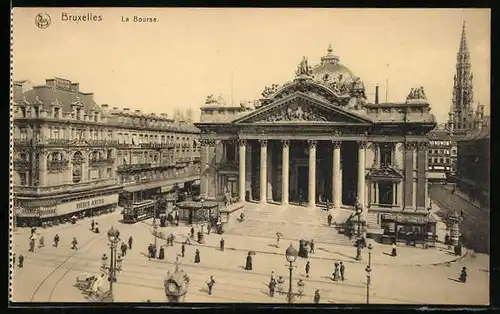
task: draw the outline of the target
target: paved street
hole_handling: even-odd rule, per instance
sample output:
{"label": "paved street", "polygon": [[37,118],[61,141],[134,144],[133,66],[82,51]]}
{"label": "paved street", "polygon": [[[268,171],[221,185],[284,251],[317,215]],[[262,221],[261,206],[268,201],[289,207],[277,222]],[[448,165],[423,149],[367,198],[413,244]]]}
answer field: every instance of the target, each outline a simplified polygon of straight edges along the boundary
{"label": "paved street", "polygon": [[490,240],[489,229],[489,218],[490,220],[489,210],[480,208],[461,197],[453,194],[447,189],[440,185],[432,185],[430,191],[430,195],[434,205],[440,209],[441,216],[451,214],[455,211],[459,214],[462,209],[464,212],[464,219],[460,226],[460,231],[464,236],[466,246],[478,252],[485,253],[489,253],[489,244]]}
{"label": "paved street", "polygon": [[[86,273],[98,275],[102,253],[109,253],[105,234],[111,225],[119,228],[122,240],[132,235],[134,239],[133,249],[124,257],[123,271],[118,274],[118,282],[114,285],[115,301],[120,302],[165,301],[163,280],[168,270],[172,270],[176,255],[180,253],[180,243],[166,249],[166,261],[150,260],[145,256],[147,245],[153,242],[150,221],[133,225],[123,225],[117,222],[120,218],[118,212],[98,218],[101,234],[97,235],[90,232],[90,220],[81,220],[75,225],[60,226],[39,231],[45,236],[46,247],[27,253],[29,230],[19,230],[14,238],[15,253],[26,255],[25,268],[14,268],[13,299],[17,301],[73,302],[86,300],[80,291],[73,286],[76,276]],[[424,250],[416,248],[400,247],[396,258],[388,256],[390,247],[376,244],[372,254],[372,278],[369,302],[376,303],[460,304],[487,304],[489,296],[489,258],[484,255],[467,256],[460,261],[452,263],[442,263],[456,258],[441,248]],[[286,302],[285,296],[277,295],[273,298],[269,297],[267,286],[271,271],[286,278],[285,287],[288,282],[288,270],[283,252],[290,243],[285,233],[278,249],[274,237],[260,237],[225,234],[226,250],[222,253],[219,248],[220,235],[214,233],[205,236],[206,244],[187,246],[181,265],[191,279],[186,302]],[[315,248],[316,253],[310,255],[311,277],[306,279],[304,273],[305,259],[298,258],[297,267],[294,271],[294,290],[299,277],[305,281],[305,295],[296,302],[311,303],[315,289],[321,289],[321,303],[366,303],[366,278],[364,269],[368,260],[367,249],[363,251],[364,262],[358,262],[353,259],[355,247],[318,242]],[[344,261],[346,268],[346,282],[335,282],[330,279],[334,261]],[[175,233],[177,242],[182,241],[189,231],[189,227],[167,227],[162,230],[165,234]],[[252,271],[243,270],[248,249],[255,251]],[[464,284],[455,281],[463,265],[468,267],[468,282]],[[206,292],[206,281],[210,275],[214,275],[216,283],[211,297]],[[81,248],[76,252],[69,249],[72,236],[77,236]],[[61,236],[60,248],[51,247],[53,235],[57,232]],[[201,264],[193,264],[194,252],[197,247],[201,253]],[[267,219],[276,220],[272,215]],[[299,248],[295,240],[294,247]]]}

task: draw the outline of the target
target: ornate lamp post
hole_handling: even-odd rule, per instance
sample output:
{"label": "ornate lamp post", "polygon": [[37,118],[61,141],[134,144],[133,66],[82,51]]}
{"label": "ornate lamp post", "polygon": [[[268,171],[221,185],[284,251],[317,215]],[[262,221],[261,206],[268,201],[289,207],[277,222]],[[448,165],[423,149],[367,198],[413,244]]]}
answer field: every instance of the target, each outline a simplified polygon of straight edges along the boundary
{"label": "ornate lamp post", "polygon": [[200,201],[202,208],[201,209],[204,216],[204,207],[205,199],[203,198],[201,198]]}
{"label": "ornate lamp post", "polygon": [[118,236],[118,231],[112,227],[111,227],[107,234],[110,244],[109,243],[110,249],[110,258],[109,267],[107,263],[108,257],[104,253],[101,259],[102,261],[101,269],[108,275],[109,287],[108,297],[112,302],[114,298],[113,293],[113,285],[117,280],[116,273],[122,271],[122,260],[121,256],[117,255],[116,248],[117,250],[117,245],[119,241]]}
{"label": "ornate lamp post", "polygon": [[183,270],[179,268],[180,263],[179,261],[179,257],[176,257],[175,268],[174,273],[168,272],[164,280],[165,294],[167,297],[168,301],[172,303],[176,303],[183,302],[187,293],[190,280],[188,276]]}
{"label": "ornate lamp post", "polygon": [[[287,295],[287,302],[291,304],[294,300],[294,297],[297,296],[301,297],[303,294],[304,284],[301,280],[297,283],[298,287],[298,293],[294,293],[292,289],[292,275],[294,266],[293,264],[296,260],[298,255],[298,251],[290,244],[285,253],[285,257],[289,264],[289,287],[288,292],[282,292],[282,288],[278,287],[278,293]],[[280,277],[278,285],[282,287],[284,280]]]}
{"label": "ornate lamp post", "polygon": [[367,280],[367,288],[366,303],[369,304],[369,293],[371,278],[370,274],[371,272],[371,268],[369,265],[365,268]]}
{"label": "ornate lamp post", "polygon": [[355,211],[356,214],[358,218],[357,234],[359,238],[361,235],[361,224],[360,217],[363,212],[363,207],[359,200],[356,200]]}
{"label": "ornate lamp post", "polygon": [[367,246],[368,250],[369,257],[368,266],[369,268],[371,265],[371,251],[373,248],[371,243]]}

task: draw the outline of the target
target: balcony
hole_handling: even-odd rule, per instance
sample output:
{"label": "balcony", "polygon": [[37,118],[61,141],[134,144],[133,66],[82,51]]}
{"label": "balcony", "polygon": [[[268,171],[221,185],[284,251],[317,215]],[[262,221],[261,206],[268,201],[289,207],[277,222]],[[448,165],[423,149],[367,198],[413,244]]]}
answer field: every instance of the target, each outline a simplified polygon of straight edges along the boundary
{"label": "balcony", "polygon": [[92,140],[88,140],[89,145],[99,147],[104,146],[102,147],[111,146],[115,146],[119,143],[117,142],[119,141],[106,139],[102,140],[90,139]]}
{"label": "balcony", "polygon": [[47,168],[49,171],[54,170],[63,170],[67,168],[69,163],[69,161],[67,160],[49,160],[47,163]]}
{"label": "balcony", "polygon": [[31,146],[32,144],[32,140],[30,139],[14,139],[14,146]]}
{"label": "balcony", "polygon": [[141,163],[139,164],[133,164],[121,165],[118,167],[118,171],[121,172],[129,172],[140,171],[150,169],[152,168],[150,163]]}
{"label": "balcony", "polygon": [[158,149],[163,149],[172,148],[173,146],[173,144],[169,143],[142,143],[140,144],[141,148]]}
{"label": "balcony", "polygon": [[14,191],[16,195],[26,195],[35,194],[40,195],[60,193],[75,193],[87,190],[94,190],[98,188],[114,186],[119,187],[116,183],[116,179],[112,179],[98,180],[89,181],[78,183],[66,184],[54,186],[41,187],[35,186],[14,186]]}
{"label": "balcony", "polygon": [[19,170],[23,171],[27,170],[31,168],[31,162],[26,160],[16,159],[15,161],[14,159],[13,165],[15,170]]}
{"label": "balcony", "polygon": [[89,165],[93,167],[98,167],[110,164],[113,164],[115,160],[114,158],[104,158],[100,159],[90,159],[89,161]]}

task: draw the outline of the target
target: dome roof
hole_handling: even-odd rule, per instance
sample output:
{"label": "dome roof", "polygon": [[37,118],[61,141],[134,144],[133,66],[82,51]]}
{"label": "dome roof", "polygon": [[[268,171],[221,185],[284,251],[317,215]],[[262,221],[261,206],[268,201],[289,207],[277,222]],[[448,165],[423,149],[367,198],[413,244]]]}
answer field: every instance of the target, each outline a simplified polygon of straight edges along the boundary
{"label": "dome roof", "polygon": [[340,81],[347,83],[351,83],[355,82],[356,76],[346,67],[339,63],[339,57],[333,54],[333,50],[330,44],[327,51],[327,55],[321,58],[321,63],[318,65],[312,68],[312,75],[315,79],[325,81],[329,81],[333,80]]}

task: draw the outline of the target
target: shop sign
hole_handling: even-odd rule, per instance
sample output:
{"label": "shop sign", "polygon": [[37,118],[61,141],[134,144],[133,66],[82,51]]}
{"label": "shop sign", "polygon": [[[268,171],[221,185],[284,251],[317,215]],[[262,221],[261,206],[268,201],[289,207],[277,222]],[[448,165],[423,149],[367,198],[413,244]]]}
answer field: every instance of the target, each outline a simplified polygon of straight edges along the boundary
{"label": "shop sign", "polygon": [[163,186],[160,188],[160,192],[163,193],[171,191],[173,189],[173,185],[166,185],[168,186]]}
{"label": "shop sign", "polygon": [[112,194],[114,195],[109,195],[92,198],[84,200],[80,200],[61,204],[57,206],[57,214],[60,215],[84,210],[113,204],[117,204],[118,200],[118,194]]}

